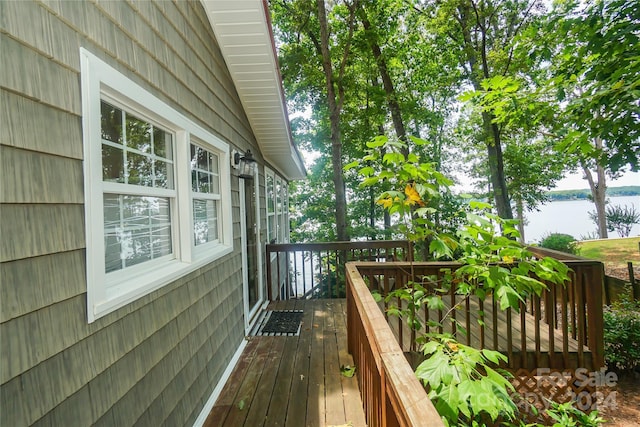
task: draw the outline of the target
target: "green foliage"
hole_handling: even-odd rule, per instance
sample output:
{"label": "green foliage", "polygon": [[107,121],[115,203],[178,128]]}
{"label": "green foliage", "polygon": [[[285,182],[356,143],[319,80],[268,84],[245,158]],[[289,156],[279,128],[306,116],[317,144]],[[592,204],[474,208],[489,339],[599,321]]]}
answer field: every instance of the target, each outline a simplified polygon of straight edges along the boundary
{"label": "green foliage", "polygon": [[423,345],[422,350],[427,359],[418,366],[415,374],[428,388],[429,396],[438,412],[446,421],[448,425],[471,425],[473,421],[480,422],[488,417],[493,423],[500,417],[511,419],[515,416],[516,406],[508,395],[515,390],[506,377],[508,373],[491,367],[506,361],[506,357],[497,351],[486,350],[478,350],[441,335],[434,335],[430,341]]}
{"label": "green foliage", "polygon": [[[369,151],[362,161],[355,161],[346,168],[358,170],[363,179],[362,187],[374,186],[383,181],[389,186],[376,201],[399,219],[399,231],[414,243],[424,242],[431,259],[456,259],[462,265],[453,271],[446,269],[441,277],[424,277],[421,281],[411,280],[405,287],[392,291],[387,297],[387,302],[399,299],[403,302],[400,306],[389,305],[388,313],[404,317],[414,334],[424,326],[418,313],[425,306],[431,309],[444,310],[443,295],[447,295],[455,283],[455,293],[466,297],[475,296],[481,299],[494,295],[502,310],[509,308],[519,310],[520,303],[533,293],[539,295],[546,286],[541,280],[562,284],[567,278],[568,270],[565,265],[551,258],[537,259],[514,239],[518,234],[515,221],[503,219],[491,212],[491,205],[472,199],[461,212],[465,220],[455,232],[442,232],[435,229],[433,217],[444,194],[448,194],[451,181],[433,168],[432,164],[423,162],[402,143],[380,136],[367,144]],[[494,367],[507,359],[499,353],[487,350],[477,350],[459,343],[446,334],[426,334],[417,338],[427,359],[418,367],[416,374],[429,389],[429,395],[444,421],[450,425],[479,425],[488,420],[495,422],[498,418],[513,419],[516,407],[508,393],[512,388],[509,381]],[[413,137],[412,141],[417,147],[426,143]],[[442,322],[449,320],[448,315],[457,307],[452,307],[443,317]]]}
{"label": "green foliage", "polygon": [[640,301],[621,300],[604,309],[604,323],[605,359],[609,368],[624,371],[631,371],[640,366]]}
{"label": "green foliage", "polygon": [[552,233],[543,237],[539,244],[541,247],[555,250],[571,254],[578,254],[578,248],[576,240],[573,236],[567,234],[559,233]]}
{"label": "green foliage", "polygon": [[[569,99],[565,109],[570,115],[576,131],[574,137],[567,139],[565,147],[570,150],[586,151],[589,156],[597,158],[601,164],[608,164],[614,172],[626,164],[636,169],[640,161],[640,123],[638,119],[640,91],[640,64],[635,53],[640,51],[640,36],[637,31],[638,25],[637,3],[624,0],[600,0],[589,2],[558,2],[555,16],[549,21],[550,27],[561,43],[561,50],[554,60],[554,81],[567,93],[576,87],[580,89],[578,95]],[[598,138],[606,142],[606,150],[599,152],[589,145],[588,139]]]}
{"label": "green foliage", "polygon": [[[631,231],[632,227],[640,222],[640,213],[636,211],[634,206],[629,207],[626,205],[623,207],[619,205],[606,205],[605,212],[608,231],[616,231],[620,237],[628,237]],[[597,220],[597,217],[594,212],[589,212],[589,215],[592,220]]]}

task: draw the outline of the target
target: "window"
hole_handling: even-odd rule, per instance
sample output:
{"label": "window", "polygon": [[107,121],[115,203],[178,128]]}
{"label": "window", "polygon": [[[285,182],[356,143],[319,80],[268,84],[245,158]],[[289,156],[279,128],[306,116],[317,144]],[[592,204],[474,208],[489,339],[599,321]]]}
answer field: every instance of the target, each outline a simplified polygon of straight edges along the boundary
{"label": "window", "polygon": [[220,187],[219,164],[219,155],[193,143],[190,145],[191,161],[191,179],[193,207],[194,239],[194,243],[196,246],[218,241],[219,233],[219,217]]}
{"label": "window", "polygon": [[281,178],[277,176],[276,181],[276,210],[277,226],[276,224],[277,232],[277,241],[280,243],[284,243],[284,228],[282,227],[283,221],[283,184]]}
{"label": "window", "polygon": [[81,48],[85,195],[88,321],[92,321],[127,304],[232,251],[233,247],[230,199],[229,145],[225,143],[163,102],[87,51]]}
{"label": "window", "polygon": [[[171,218],[170,209],[175,197],[173,173],[173,138],[171,134],[127,112],[101,100],[101,135],[105,260],[105,272],[110,273],[152,260],[167,257],[173,253],[171,235]],[[153,194],[147,191],[152,188]]]}
{"label": "window", "polygon": [[275,175],[273,171],[265,169],[267,208],[267,218],[268,238],[269,242],[285,243],[289,241],[288,212],[288,194],[286,181]]}
{"label": "window", "polygon": [[275,178],[273,172],[267,169],[265,174],[266,178],[266,186],[267,208],[267,218],[268,242],[273,242],[274,244],[277,240],[276,228],[275,187]]}

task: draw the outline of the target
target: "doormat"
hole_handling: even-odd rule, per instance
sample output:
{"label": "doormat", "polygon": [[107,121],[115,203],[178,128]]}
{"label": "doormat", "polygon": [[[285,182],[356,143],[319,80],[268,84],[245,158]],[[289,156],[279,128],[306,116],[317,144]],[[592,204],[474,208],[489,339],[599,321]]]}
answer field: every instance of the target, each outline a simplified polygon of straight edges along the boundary
{"label": "doormat", "polygon": [[256,335],[263,336],[298,336],[300,332],[301,324],[303,316],[303,310],[286,310],[284,311],[268,311],[262,323],[262,326]]}

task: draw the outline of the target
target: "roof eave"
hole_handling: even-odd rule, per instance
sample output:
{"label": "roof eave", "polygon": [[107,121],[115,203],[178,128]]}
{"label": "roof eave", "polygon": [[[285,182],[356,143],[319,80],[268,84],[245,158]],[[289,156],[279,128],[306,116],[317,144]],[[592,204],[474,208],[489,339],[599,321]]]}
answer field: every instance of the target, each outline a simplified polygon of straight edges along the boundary
{"label": "roof eave", "polygon": [[206,12],[224,58],[264,159],[289,180],[306,179],[306,171],[302,157],[294,143],[289,121],[285,98],[268,8],[266,0],[200,0]]}

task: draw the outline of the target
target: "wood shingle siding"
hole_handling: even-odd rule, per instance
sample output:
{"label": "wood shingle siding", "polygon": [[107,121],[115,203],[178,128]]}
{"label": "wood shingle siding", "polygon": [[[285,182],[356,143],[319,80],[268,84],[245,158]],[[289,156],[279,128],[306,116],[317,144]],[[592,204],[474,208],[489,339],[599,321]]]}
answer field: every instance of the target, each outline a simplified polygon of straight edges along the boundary
{"label": "wood shingle siding", "polygon": [[[0,225],[0,262],[32,257],[79,249],[85,247],[84,226],[84,215],[83,206],[78,204],[3,204],[2,209],[2,221]],[[59,185],[66,185],[64,182]]]}
{"label": "wood shingle siding", "polygon": [[0,95],[1,104],[0,113],[0,140],[3,145],[11,146],[41,153],[45,153],[73,159],[82,160],[83,153],[81,119],[79,116],[55,109],[17,94],[1,90]]}
{"label": "wood shingle siding", "polygon": [[[0,274],[3,284],[0,288],[0,299],[1,303],[0,322],[5,322],[9,320],[41,309],[82,294],[86,292],[84,261],[84,250],[75,250],[73,251],[65,252],[13,261],[0,264]],[[4,368],[0,370],[0,375],[6,372]],[[63,269],[58,267],[62,265],[66,267]]]}
{"label": "wood shingle siding", "polygon": [[79,50],[83,47],[188,118],[242,151],[249,148],[260,158],[255,139],[202,6],[199,2],[137,1],[0,1],[0,41],[3,66],[0,71],[0,203],[0,385],[0,426],[55,425],[192,425],[244,338],[238,183],[236,176],[231,179],[234,240],[234,252],[183,277],[91,323],[87,322],[82,118]]}
{"label": "wood shingle siding", "polygon": [[[83,203],[83,178],[82,161],[68,158],[7,147],[0,147],[0,167],[2,171],[2,181],[0,185],[0,202],[5,203],[42,203],[79,204]],[[65,183],[64,187],[59,183]],[[25,171],[30,171],[26,175]]]}

